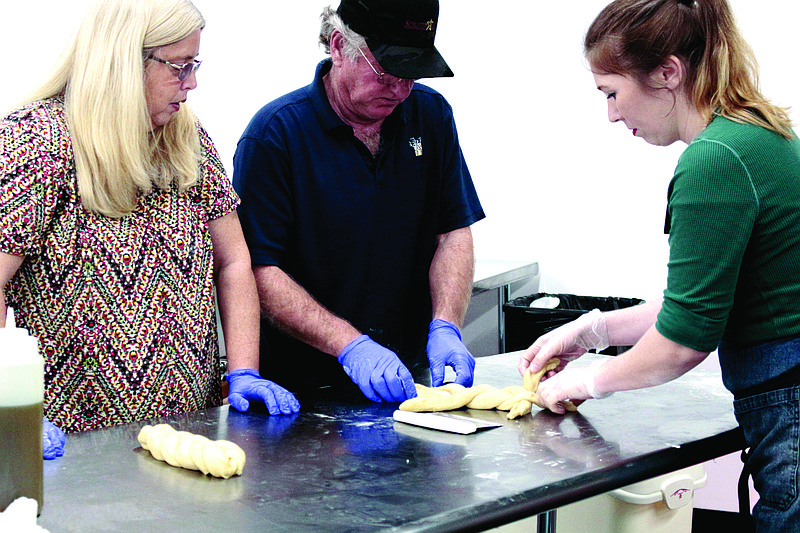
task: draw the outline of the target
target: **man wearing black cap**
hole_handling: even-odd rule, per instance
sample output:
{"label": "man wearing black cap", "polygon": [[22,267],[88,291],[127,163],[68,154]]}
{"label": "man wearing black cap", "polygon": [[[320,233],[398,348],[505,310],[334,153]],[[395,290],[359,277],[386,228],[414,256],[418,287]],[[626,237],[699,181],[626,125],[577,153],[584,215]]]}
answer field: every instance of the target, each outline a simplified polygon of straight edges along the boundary
{"label": "man wearing black cap", "polygon": [[239,213],[250,250],[264,317],[261,339],[261,374],[295,391],[300,399],[323,395],[366,397],[374,401],[399,402],[416,395],[414,382],[441,385],[447,365],[454,369],[457,382],[471,387],[475,361],[460,339],[460,328],[470,299],[473,268],[471,224],[485,218],[458,142],[452,109],[440,94],[414,80],[454,75],[434,46],[439,7],[437,0],[342,0],[338,10],[323,10],[320,40],[331,57],[319,63],[313,83],[269,103],[256,114],[239,141],[234,159],[234,185],[242,199]]}

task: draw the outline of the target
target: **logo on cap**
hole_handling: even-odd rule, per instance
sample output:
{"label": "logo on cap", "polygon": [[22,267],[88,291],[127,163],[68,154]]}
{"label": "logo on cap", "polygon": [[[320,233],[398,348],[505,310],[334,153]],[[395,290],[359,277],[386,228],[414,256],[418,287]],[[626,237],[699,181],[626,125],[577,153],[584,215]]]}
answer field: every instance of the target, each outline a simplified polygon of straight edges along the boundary
{"label": "logo on cap", "polygon": [[435,21],[432,19],[427,22],[421,22],[405,21],[405,29],[419,30],[424,31],[434,31]]}

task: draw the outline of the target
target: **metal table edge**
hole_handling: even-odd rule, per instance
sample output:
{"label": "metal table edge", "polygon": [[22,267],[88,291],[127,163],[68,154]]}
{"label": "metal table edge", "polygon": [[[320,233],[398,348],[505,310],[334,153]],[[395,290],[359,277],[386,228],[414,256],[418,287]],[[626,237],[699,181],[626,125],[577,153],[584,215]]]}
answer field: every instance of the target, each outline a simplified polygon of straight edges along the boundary
{"label": "metal table edge", "polygon": [[747,448],[741,428],[737,427],[720,434],[676,447],[655,452],[627,461],[623,465],[590,473],[570,481],[569,486],[544,486],[507,499],[507,502],[498,501],[482,504],[467,511],[472,515],[464,518],[453,516],[465,512],[465,507],[386,530],[399,533],[466,533],[483,531],[554,510],[564,506],[642,481],[711,460]]}
{"label": "metal table edge", "polygon": [[537,274],[539,270],[539,265],[537,261],[509,270],[482,279],[474,280],[472,291],[472,296],[480,293],[496,289],[527,278]]}

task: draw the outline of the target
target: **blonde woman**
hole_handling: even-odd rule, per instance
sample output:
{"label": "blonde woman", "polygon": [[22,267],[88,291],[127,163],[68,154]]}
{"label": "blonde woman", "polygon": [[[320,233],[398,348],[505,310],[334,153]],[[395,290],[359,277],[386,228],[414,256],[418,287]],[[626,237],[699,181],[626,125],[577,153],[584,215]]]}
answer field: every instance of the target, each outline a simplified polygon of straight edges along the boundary
{"label": "blonde woman", "polygon": [[245,411],[251,399],[265,402],[271,414],[296,413],[300,406],[290,392],[258,375],[259,309],[250,260],[235,210],[239,201],[227,178],[212,141],[186,105],[188,93],[197,86],[198,57],[204,18],[188,0],[100,0],[92,6],[50,78],[21,107],[7,115],[0,125],[0,288],[0,325],[5,322],[6,304],[15,309],[16,323],[37,337],[46,362],[45,416],[68,433],[221,405],[222,401],[214,293],[216,287],[227,352],[231,405]]}

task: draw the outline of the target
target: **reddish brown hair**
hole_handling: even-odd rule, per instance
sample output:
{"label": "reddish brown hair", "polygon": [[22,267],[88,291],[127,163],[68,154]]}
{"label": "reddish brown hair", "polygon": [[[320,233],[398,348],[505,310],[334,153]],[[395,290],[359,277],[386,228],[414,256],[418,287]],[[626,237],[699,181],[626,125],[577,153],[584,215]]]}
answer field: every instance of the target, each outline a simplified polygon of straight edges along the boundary
{"label": "reddish brown hair", "polygon": [[666,61],[669,56],[675,56],[683,63],[686,73],[684,91],[708,122],[717,114],[742,122],[756,124],[777,132],[787,138],[793,137],[790,120],[786,110],[770,103],[760,92],[758,85],[758,66],[752,51],[739,32],[731,8],[726,0],[615,0],[600,13],[589,28],[584,40],[584,53],[593,71],[600,73],[626,75],[649,87],[649,75]]}

